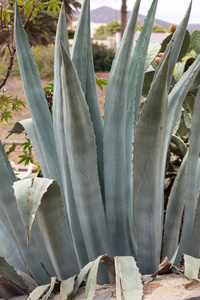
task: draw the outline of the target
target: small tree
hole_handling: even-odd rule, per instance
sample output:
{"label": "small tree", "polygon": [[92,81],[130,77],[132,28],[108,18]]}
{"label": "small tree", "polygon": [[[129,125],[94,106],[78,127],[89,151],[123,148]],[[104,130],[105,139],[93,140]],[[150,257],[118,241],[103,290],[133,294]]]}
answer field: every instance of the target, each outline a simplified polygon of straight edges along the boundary
{"label": "small tree", "polygon": [[[0,90],[4,86],[9,76],[12,69],[15,54],[16,50],[14,42],[13,28],[14,12],[14,1],[10,0],[0,0],[0,33],[1,47],[7,47],[9,51],[10,55],[9,65],[8,66],[7,71],[0,85]],[[20,13],[22,16],[24,28],[28,28],[30,32],[31,28],[30,22],[38,22],[36,18],[38,15],[43,16],[43,21],[46,25],[47,18],[49,21],[49,14],[52,10],[56,16],[56,17],[52,17],[54,28],[55,26],[55,20],[57,19],[57,14],[60,10],[60,7],[63,1],[57,0],[46,1],[44,0],[29,0],[31,1],[23,0],[18,0],[18,4],[20,9]],[[80,5],[79,1],[73,0],[64,0],[65,4],[66,13],[68,16],[68,18],[72,16],[73,12],[78,9],[82,5]],[[45,42],[48,38],[49,33],[52,37],[52,32],[48,32],[48,34],[44,33],[46,36]],[[42,27],[40,21],[40,32]],[[41,39],[41,42],[44,41],[44,39]],[[32,35],[32,41],[34,38]]]}

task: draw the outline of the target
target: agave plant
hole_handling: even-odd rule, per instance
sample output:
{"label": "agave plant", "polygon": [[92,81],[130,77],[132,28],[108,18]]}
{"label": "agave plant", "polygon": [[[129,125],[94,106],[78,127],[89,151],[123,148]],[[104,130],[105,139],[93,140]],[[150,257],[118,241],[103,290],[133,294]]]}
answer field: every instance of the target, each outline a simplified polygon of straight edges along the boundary
{"label": "agave plant", "polygon": [[[144,108],[139,117],[139,110],[146,64],[147,51],[158,0],[153,0],[137,43],[133,52],[132,48],[140,0],[136,0],[134,8],[112,67],[107,88],[104,121],[101,116],[95,81],[90,35],[90,0],[84,0],[71,54],[69,50],[64,7],[61,11],[58,24],[55,46],[54,90],[53,103],[53,123],[50,115],[37,69],[16,5],[15,24],[15,40],[21,75],[27,102],[32,118],[16,123],[12,131],[17,132],[26,131],[31,141],[43,173],[43,178],[34,177],[17,181],[1,145],[0,158],[1,213],[0,248],[1,263],[4,267],[3,276],[19,283],[14,287],[22,290],[22,280],[26,282],[25,293],[29,287],[33,288],[38,284],[48,284],[53,275],[51,287],[55,285],[55,276],[63,280],[75,275],[86,265],[88,271],[92,266],[88,262],[98,259],[93,265],[95,269],[105,253],[116,258],[115,263],[116,274],[122,273],[123,260],[117,258],[123,256],[132,256],[136,259],[140,272],[149,274],[156,270],[162,257],[166,255],[177,264],[183,252],[199,256],[200,246],[198,227],[200,218],[199,209],[199,187],[200,183],[199,158],[200,143],[199,120],[200,90],[197,95],[189,149],[181,166],[169,198],[166,217],[164,211],[164,179],[167,151],[181,106],[188,91],[200,69],[200,55],[171,90],[170,86],[175,65],[181,49],[191,9],[190,5],[184,18],[168,45],[155,74]],[[184,210],[184,218],[181,237],[179,233]],[[75,290],[73,277],[69,282]],[[128,270],[126,261],[125,274],[131,274]],[[103,271],[100,279],[106,280]],[[133,293],[125,298],[132,299]],[[116,282],[121,282],[117,274]],[[79,278],[88,273],[84,271]],[[89,278],[87,284],[92,285]],[[79,285],[75,280],[75,286]]]}

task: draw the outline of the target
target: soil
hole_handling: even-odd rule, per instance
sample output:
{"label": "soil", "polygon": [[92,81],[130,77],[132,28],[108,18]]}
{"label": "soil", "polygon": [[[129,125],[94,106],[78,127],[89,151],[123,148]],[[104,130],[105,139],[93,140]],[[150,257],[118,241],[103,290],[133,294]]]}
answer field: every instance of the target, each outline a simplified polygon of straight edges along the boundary
{"label": "soil", "polygon": [[[13,119],[8,122],[8,123],[4,121],[0,123],[0,139],[3,144],[5,144],[5,147],[6,151],[9,149],[13,142],[21,144],[21,143],[25,142],[25,134],[23,133],[19,135],[15,134],[11,135],[7,140],[6,138],[8,134],[8,131],[12,129],[12,128],[16,122],[25,119],[30,118],[30,114],[27,107],[23,109],[19,112],[12,113]],[[9,77],[7,82],[4,88],[8,91],[8,95],[11,95],[13,98],[17,96],[23,100],[25,102],[25,98],[24,94],[22,81],[20,77]],[[97,90],[99,98],[101,111],[103,116],[104,110],[104,106],[106,90],[106,86],[103,86],[103,92],[97,85]],[[16,149],[17,150],[9,155],[9,160],[14,162],[16,165],[19,160],[19,155],[23,154],[21,145],[17,145]],[[97,73],[95,74],[97,78],[108,79],[109,73]],[[42,79],[41,82],[42,82],[42,86],[45,87],[50,79]],[[36,161],[36,157],[34,155],[34,161]]]}

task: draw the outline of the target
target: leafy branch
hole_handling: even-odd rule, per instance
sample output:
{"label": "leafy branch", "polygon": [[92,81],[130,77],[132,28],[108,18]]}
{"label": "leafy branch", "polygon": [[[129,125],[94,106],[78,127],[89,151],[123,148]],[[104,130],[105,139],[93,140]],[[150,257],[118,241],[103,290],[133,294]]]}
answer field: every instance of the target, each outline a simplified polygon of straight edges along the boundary
{"label": "leafy branch", "polygon": [[[5,75],[3,79],[0,83],[0,90],[5,85],[10,74],[14,63],[14,58],[16,51],[15,45],[14,43],[13,24],[11,25],[14,19],[12,15],[14,12],[13,5],[13,1],[8,1],[0,6],[0,30],[7,48],[8,48],[10,54],[10,58],[8,67]],[[24,28],[27,26],[28,22],[33,21],[33,23],[39,11],[40,10],[48,9],[46,10],[48,11],[52,10],[56,15],[58,11],[59,12],[62,2],[57,0],[48,1],[44,3],[41,3],[41,0],[34,1],[34,0],[29,1],[25,0],[19,0],[18,3],[20,9],[20,13],[23,12],[26,17],[26,19],[23,24]]]}

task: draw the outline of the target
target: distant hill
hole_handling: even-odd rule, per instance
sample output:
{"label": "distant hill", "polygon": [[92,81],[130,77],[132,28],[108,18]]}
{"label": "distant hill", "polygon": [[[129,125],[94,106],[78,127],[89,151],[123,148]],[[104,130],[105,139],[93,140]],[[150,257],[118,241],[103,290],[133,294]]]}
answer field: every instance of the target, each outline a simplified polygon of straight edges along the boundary
{"label": "distant hill", "polygon": [[[102,6],[102,7],[92,10],[91,11],[91,21],[98,23],[107,23],[111,22],[115,20],[120,21],[121,19],[121,14],[120,10],[116,10],[106,6]],[[170,27],[170,23],[168,22],[163,21],[159,19],[155,19],[155,23],[159,25],[160,25],[166,29],[169,29]],[[189,24],[188,27],[189,32],[191,33],[193,30],[198,29],[200,30],[200,24]],[[145,16],[140,14],[138,16],[138,23],[143,23]],[[130,17],[131,11],[127,11],[127,18],[129,18]]]}

